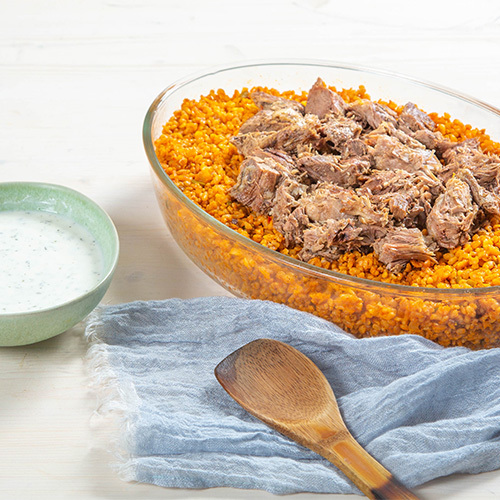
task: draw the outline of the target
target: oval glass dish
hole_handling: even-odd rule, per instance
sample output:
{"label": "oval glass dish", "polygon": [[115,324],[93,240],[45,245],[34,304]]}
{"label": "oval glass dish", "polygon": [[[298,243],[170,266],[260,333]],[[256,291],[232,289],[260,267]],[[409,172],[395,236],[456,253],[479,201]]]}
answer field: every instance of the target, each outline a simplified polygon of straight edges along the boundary
{"label": "oval glass dish", "polygon": [[318,77],[339,89],[364,87],[373,100],[381,99],[402,104],[411,101],[427,112],[446,113],[466,124],[485,130],[494,140],[500,138],[500,110],[474,99],[435,85],[383,72],[335,63],[321,62],[284,61],[251,63],[217,69],[185,79],[168,87],[154,100],[145,117],[143,136],[146,152],[151,166],[154,187],[162,214],[174,238],[189,257],[206,273],[228,290],[240,297],[275,301],[317,315],[333,322],[358,337],[389,335],[406,333],[417,334],[446,346],[464,346],[475,349],[500,346],[500,287],[457,289],[428,288],[385,283],[351,276],[320,268],[279,253],[245,237],[217,220],[185,196],[166,173],[155,154],[155,141],[161,136],[164,125],[185,99],[198,99],[212,90],[223,89],[230,95],[234,90],[262,86],[279,90],[307,91]]}

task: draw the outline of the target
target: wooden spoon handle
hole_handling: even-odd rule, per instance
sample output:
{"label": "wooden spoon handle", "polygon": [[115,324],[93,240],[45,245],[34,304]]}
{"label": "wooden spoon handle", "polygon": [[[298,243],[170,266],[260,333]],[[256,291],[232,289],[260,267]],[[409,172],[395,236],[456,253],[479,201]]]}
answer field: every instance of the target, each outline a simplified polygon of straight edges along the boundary
{"label": "wooden spoon handle", "polygon": [[379,463],[355,441],[350,435],[343,440],[334,442],[330,445],[327,443],[323,444],[317,443],[315,451],[331,462],[337,467],[369,498],[377,500],[417,500],[419,499],[401,484]]}

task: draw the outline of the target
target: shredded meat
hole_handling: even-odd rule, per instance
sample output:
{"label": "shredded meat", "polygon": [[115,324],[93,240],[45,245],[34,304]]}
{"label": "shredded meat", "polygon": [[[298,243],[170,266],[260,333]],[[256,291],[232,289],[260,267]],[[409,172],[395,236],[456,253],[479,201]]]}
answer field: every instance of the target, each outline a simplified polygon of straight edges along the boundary
{"label": "shredded meat", "polygon": [[317,115],[320,118],[324,118],[326,115],[331,114],[338,116],[343,115],[346,108],[346,104],[340,95],[330,90],[322,80],[319,77],[309,92],[305,112]]}
{"label": "shredded meat", "polygon": [[241,127],[239,132],[242,134],[259,131],[259,132],[278,131],[285,127],[295,124],[298,120],[303,119],[303,115],[292,108],[278,108],[277,110],[269,109],[264,109],[260,111],[244,123]]}
{"label": "shredded meat", "polygon": [[250,156],[263,149],[273,147],[276,141],[277,131],[272,132],[252,132],[244,134],[239,134],[231,138],[231,142],[235,145],[239,153],[245,157]]}
{"label": "shredded meat", "polygon": [[400,272],[409,260],[427,260],[435,255],[427,245],[420,230],[413,228],[397,227],[390,230],[385,236],[374,243],[374,250],[380,261],[385,264],[390,271],[395,272]]}
{"label": "shredded meat", "polygon": [[395,124],[398,116],[394,111],[385,105],[370,101],[365,99],[356,101],[348,106],[347,114],[353,117],[363,123],[365,128],[375,129],[380,126],[383,122],[387,122]]}
{"label": "shredded meat", "polygon": [[319,139],[318,131],[317,130],[319,123],[317,119],[314,115],[307,115],[306,117],[278,131],[272,146],[276,149],[285,151],[286,153],[293,154],[297,154],[300,146],[307,144],[315,144]]}
{"label": "shredded meat", "polygon": [[363,224],[376,224],[383,226],[387,224],[387,214],[385,211],[377,212],[372,205],[369,198],[363,195],[358,195],[353,189],[346,189],[331,183],[321,183],[315,189],[304,195],[300,201],[311,221],[316,222],[321,222],[330,219],[338,219],[346,216],[357,217]]}
{"label": "shredded meat", "polygon": [[242,162],[238,178],[236,183],[231,190],[231,195],[242,204],[248,206],[258,213],[264,213],[271,208],[277,185],[284,172],[283,168],[276,162],[270,159],[265,159],[257,157],[249,157]]}
{"label": "shredded meat", "polygon": [[342,219],[330,219],[320,224],[312,224],[304,231],[303,244],[303,248],[299,255],[302,260],[309,260],[313,257],[322,257],[328,260],[335,260],[342,252],[357,249],[362,246],[362,230],[353,219],[344,218]]}
{"label": "shredded meat", "polygon": [[343,117],[338,117],[330,116],[324,120],[320,132],[323,137],[320,148],[326,152],[328,151],[344,153],[346,149],[353,141],[358,139],[362,131],[362,128],[360,124],[350,119]]}
{"label": "shredded meat", "polygon": [[295,164],[295,159],[291,156],[282,151],[268,148],[264,149],[255,149],[253,155],[262,158],[266,159],[270,159],[278,163],[283,167],[288,170],[292,171],[296,169]]}
{"label": "shredded meat", "polygon": [[394,124],[387,122],[383,122],[381,125],[372,131],[364,135],[364,140],[367,145],[375,147],[379,139],[383,139],[388,136],[393,138],[409,148],[416,149],[425,149],[424,145],[413,137],[402,130],[397,128]]}
{"label": "shredded meat", "polygon": [[305,109],[303,105],[296,101],[287,99],[277,96],[272,95],[268,93],[260,91],[255,91],[250,94],[251,99],[253,100],[256,105],[262,109],[270,109],[274,110],[281,109],[293,109],[303,115],[305,113]]}
{"label": "shredded meat", "polygon": [[342,158],[337,155],[304,155],[299,158],[297,162],[298,168],[306,172],[310,178],[316,181],[327,181],[343,187],[358,186],[363,175],[369,172],[370,168],[370,162],[361,158],[355,157]]}
{"label": "shredded meat", "polygon": [[473,202],[469,186],[463,181],[455,177],[453,177],[447,182],[445,192],[438,197],[432,209],[427,218],[427,229],[431,237],[443,248],[451,249],[468,241],[470,237],[470,230],[474,221],[478,208]]}
{"label": "shredded meat", "polygon": [[432,119],[428,115],[417,108],[413,103],[409,102],[404,107],[397,121],[398,127],[405,132],[416,132],[420,130],[428,130],[432,131],[434,129],[435,125]]}
{"label": "shredded meat", "polygon": [[441,170],[441,164],[433,152],[424,148],[412,148],[403,144],[394,137],[388,136],[382,136],[377,142],[373,150],[373,156],[376,168],[382,170],[394,170],[398,169],[413,172],[423,172],[431,178],[435,178],[435,174]]}
{"label": "shredded meat", "polygon": [[475,176],[468,169],[464,169],[458,173],[458,177],[465,181],[468,185],[471,191],[472,197],[475,203],[485,212],[492,215],[500,215],[500,196],[496,193],[489,190],[481,186]]}
{"label": "shredded meat", "polygon": [[480,148],[479,142],[475,139],[468,139],[450,147],[442,154],[445,165],[440,175],[443,180],[446,181],[458,172],[465,168],[471,171],[481,185],[488,184],[494,182],[498,185],[498,179],[500,175],[500,157],[493,155],[488,155],[483,153]]}
{"label": "shredded meat", "polygon": [[298,206],[284,219],[282,226],[282,231],[285,237],[285,241],[287,245],[294,245],[292,246],[303,244],[303,234],[305,229],[311,224],[303,206]]}
{"label": "shredded meat", "polygon": [[358,192],[365,192],[375,206],[388,206],[390,215],[398,223],[402,223],[407,227],[425,227],[425,219],[432,207],[432,203],[443,188],[441,181],[426,176],[424,172],[409,172],[402,170],[374,171]]}
{"label": "shredded meat", "polygon": [[241,126],[239,134],[230,139],[244,158],[237,181],[230,193],[233,197],[256,212],[272,215],[274,227],[283,234],[286,246],[303,246],[298,257],[306,261],[318,256],[332,261],[346,251],[374,252],[391,272],[400,272],[409,261],[432,259],[436,250],[453,248],[466,242],[490,215],[500,215],[500,157],[483,153],[477,140],[471,138],[457,144],[445,138],[436,128],[432,119],[411,102],[406,104],[399,115],[388,106],[365,99],[347,104],[340,95],[318,78],[310,90],[306,105],[262,92],[252,92],[251,97],[261,110]]}
{"label": "shredded meat", "polygon": [[308,223],[308,219],[303,209],[296,211],[300,198],[306,193],[306,186],[300,182],[297,178],[290,176],[284,176],[281,181],[276,190],[272,209],[270,210],[270,214],[273,218],[273,224],[276,229],[285,235],[287,245],[296,244],[302,241],[302,234],[303,230]]}

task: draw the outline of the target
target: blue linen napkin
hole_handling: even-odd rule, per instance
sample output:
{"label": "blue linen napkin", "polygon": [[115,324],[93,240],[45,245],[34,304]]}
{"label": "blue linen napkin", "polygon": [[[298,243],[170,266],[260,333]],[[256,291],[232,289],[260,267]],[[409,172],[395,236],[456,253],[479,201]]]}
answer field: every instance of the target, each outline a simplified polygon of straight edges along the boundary
{"label": "blue linen napkin", "polygon": [[437,477],[457,473],[477,473],[500,468],[500,348],[475,352],[464,348],[443,348],[415,335],[356,339],[325,320],[275,303],[222,297],[149,301],[102,307],[91,316],[86,329],[90,344],[88,357],[94,381],[108,399],[107,408],[122,408],[124,423],[121,431],[128,449],[119,468],[124,479],[182,488],[230,487],[266,490],[278,494],[301,492],[360,493],[334,466],[314,453],[285,438],[243,410],[219,385],[213,373],[215,365],[233,351],[256,338],[273,338],[290,344],[311,358],[330,381],[346,424],[355,438],[406,486],[413,487]]}

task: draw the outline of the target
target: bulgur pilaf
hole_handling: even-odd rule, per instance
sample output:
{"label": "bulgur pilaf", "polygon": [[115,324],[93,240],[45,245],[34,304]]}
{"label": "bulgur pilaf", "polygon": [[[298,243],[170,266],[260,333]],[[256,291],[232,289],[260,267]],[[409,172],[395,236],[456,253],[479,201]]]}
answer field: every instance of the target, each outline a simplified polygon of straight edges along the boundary
{"label": "bulgur pilaf", "polygon": [[[165,125],[162,136],[155,142],[156,155],[166,173],[185,195],[216,219],[237,232],[271,249],[296,258],[300,247],[286,248],[283,236],[275,229],[271,216],[256,214],[232,198],[229,192],[236,182],[242,157],[230,140],[238,131],[242,123],[259,111],[249,96],[250,91],[260,90],[306,104],[307,94],[257,87],[252,89],[237,90],[230,96],[222,90],[213,91],[197,100],[186,100]],[[416,333],[446,345],[465,345],[473,348],[492,347],[500,343],[498,328],[493,325],[500,320],[500,309],[497,301],[486,296],[483,302],[462,301],[444,306],[438,302],[394,297],[394,303],[375,294],[372,298],[345,287],[341,290],[326,289],[309,281],[306,286],[290,283],[291,289],[287,294],[289,305],[312,312],[331,320],[358,336],[407,333]],[[316,257],[308,262],[318,267],[374,281],[428,288],[474,288],[500,285],[500,220],[491,217],[490,223],[464,245],[435,255],[437,263],[429,261],[410,261],[401,273],[390,273],[373,253],[348,252],[333,262]],[[457,142],[470,138],[478,138],[483,151],[500,154],[500,144],[491,140],[484,130],[476,129],[452,119],[448,114],[440,115],[429,113],[437,128],[449,140]],[[290,281],[290,276],[282,275],[274,281],[261,266],[257,273],[268,290],[265,294],[257,293],[256,298],[282,301],[283,291],[276,289],[280,282]],[[347,103],[370,98],[364,86],[357,89],[344,89],[338,92]],[[391,101],[383,103],[397,112],[401,112],[402,106]],[[394,317],[406,308],[408,315],[393,325]],[[451,321],[454,331],[445,332]],[[304,294],[308,296],[309,303],[302,302]],[[225,248],[225,256],[233,250]],[[496,333],[488,339],[488,332]],[[249,290],[245,296],[253,296]],[[436,328],[436,321],[442,326]]]}

